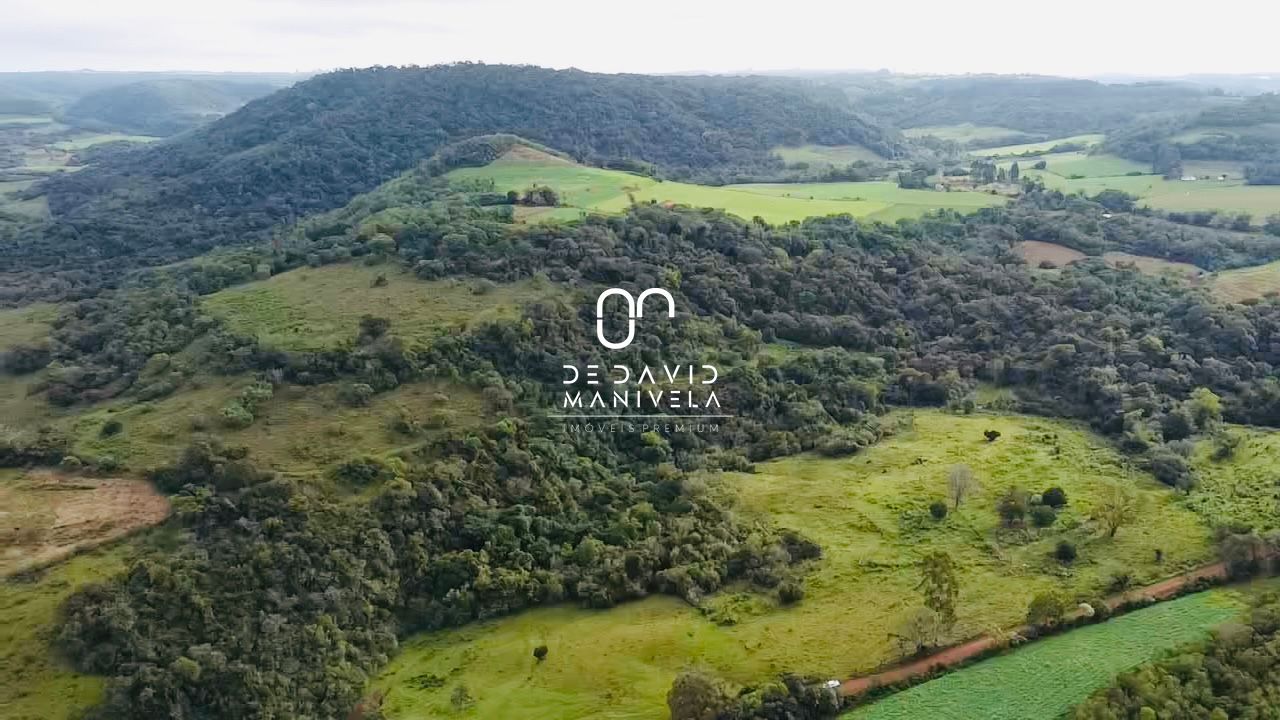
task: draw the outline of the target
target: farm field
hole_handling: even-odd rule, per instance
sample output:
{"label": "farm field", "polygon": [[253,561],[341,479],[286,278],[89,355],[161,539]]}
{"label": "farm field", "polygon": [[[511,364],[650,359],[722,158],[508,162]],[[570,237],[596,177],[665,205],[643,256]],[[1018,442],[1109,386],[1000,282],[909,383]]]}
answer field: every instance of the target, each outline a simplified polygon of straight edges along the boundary
{"label": "farm field", "polygon": [[0,674],[7,680],[0,684],[0,716],[8,720],[70,720],[98,701],[105,685],[105,678],[77,674],[60,659],[49,645],[58,607],[73,591],[86,584],[104,581],[128,568],[131,546],[124,544],[80,555],[29,578],[0,580]]}
{"label": "farm field", "polygon": [[957,142],[962,144],[992,141],[996,142],[1015,139],[1030,139],[1035,136],[1015,129],[996,126],[983,126],[970,123],[962,123],[954,125],[924,126],[903,129],[903,134],[908,137],[915,138],[930,136],[945,140]]}
{"label": "farm field", "polygon": [[139,529],[159,523],[169,515],[169,502],[144,480],[117,478],[102,479],[71,476],[45,471],[18,472],[0,470],[0,507],[5,508],[0,533],[0,577],[55,562],[127,535]]}
{"label": "farm field", "polygon": [[971,151],[971,154],[979,156],[992,157],[1047,153],[1055,146],[1068,143],[1075,144],[1094,145],[1102,142],[1106,137],[1101,134],[1085,134],[1060,138],[1036,142],[999,146]]}
{"label": "farm field", "polygon": [[[391,333],[408,340],[427,339],[455,327],[515,316],[521,304],[557,297],[562,291],[550,285],[529,281],[501,285],[480,281],[469,283],[456,280],[422,281],[392,264],[369,266],[348,263],[292,270],[264,280],[224,290],[202,299],[204,308],[227,323],[232,332],[256,336],[263,344],[280,349],[300,351],[332,348],[355,339],[361,316],[372,315],[391,320]],[[378,277],[385,276],[386,285],[374,287]]]}
{"label": "farm field", "polygon": [[1245,603],[1230,590],[1211,590],[1142,609],[1102,623],[1079,628],[969,666],[843,715],[850,720],[904,720],[926,717],[936,720],[1036,720],[1058,717],[1121,673],[1166,652],[1207,637],[1211,629],[1238,616]]}
{"label": "farm field", "polygon": [[[1114,573],[1127,572],[1139,583],[1176,573],[1212,557],[1208,528],[1161,485],[1126,469],[1123,460],[1102,441],[1070,424],[1020,416],[957,416],[934,410],[896,416],[915,426],[852,458],[832,459],[806,455],[760,464],[752,475],[733,473],[710,478],[711,490],[736,499],[740,512],[768,517],[819,542],[825,553],[807,576],[805,600],[786,609],[767,597],[729,589],[708,600],[700,611],[668,598],[654,598],[602,612],[565,608],[542,609],[475,626],[412,638],[372,687],[389,691],[384,707],[389,718],[426,718],[446,707],[453,688],[462,683],[476,699],[478,716],[537,718],[652,718],[676,672],[692,657],[732,682],[747,683],[790,671],[840,678],[871,670],[899,656],[886,634],[918,602],[916,564],[923,553],[944,548],[956,559],[961,587],[956,638],[1020,622],[1034,593],[1053,588],[1095,596]],[[1039,490],[1054,484],[1063,487],[1070,501],[1052,530],[995,532],[994,499],[1015,483]],[[1143,501],[1138,522],[1109,539],[1087,519],[1100,489],[1115,480],[1137,484]],[[939,523],[928,517],[927,504],[944,495],[948,468],[960,461],[970,465],[982,489]],[[1081,556],[1067,568],[1048,557],[1055,543],[1065,539],[1076,543]],[[545,662],[536,664],[531,649],[544,642],[551,650]],[[990,428],[1003,433],[997,442],[987,444],[982,433]],[[1153,562],[1156,548],[1164,550],[1164,563]]]}
{"label": "farm field", "polygon": [[789,184],[746,184],[714,187],[675,182],[660,182],[648,177],[574,164],[553,156],[528,150],[508,154],[485,167],[455,169],[448,176],[460,181],[482,179],[493,180],[496,191],[523,190],[541,183],[557,190],[565,207],[520,209],[526,219],[572,219],[582,211],[608,213],[623,212],[633,201],[682,204],[698,207],[715,207],[748,220],[757,216],[775,224],[809,217],[843,213],[890,222],[902,217],[916,217],[936,208],[953,208],[964,211],[1004,203],[1004,198],[980,193],[945,193],[921,190],[903,190],[890,182]]}
{"label": "farm field", "polygon": [[789,164],[802,163],[817,165],[846,166],[858,161],[874,163],[885,159],[875,152],[861,145],[822,146],[809,144],[797,147],[779,146],[771,150]]}

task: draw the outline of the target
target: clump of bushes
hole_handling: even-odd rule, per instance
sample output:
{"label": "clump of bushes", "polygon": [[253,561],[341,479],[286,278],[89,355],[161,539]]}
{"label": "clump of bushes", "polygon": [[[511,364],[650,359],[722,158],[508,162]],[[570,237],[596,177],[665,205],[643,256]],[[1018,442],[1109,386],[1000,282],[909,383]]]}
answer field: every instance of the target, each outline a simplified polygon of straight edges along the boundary
{"label": "clump of bushes", "polygon": [[262,403],[274,398],[274,390],[271,384],[264,382],[256,382],[244,389],[236,399],[227,403],[221,410],[221,418],[224,425],[233,429],[241,429],[249,427],[256,418],[255,414]]}
{"label": "clump of bushes", "polygon": [[1073,543],[1064,540],[1057,543],[1054,553],[1054,557],[1059,561],[1065,563],[1073,562],[1078,556],[1076,547]]}
{"label": "clump of bushes", "polygon": [[930,515],[936,520],[941,521],[947,516],[948,512],[947,504],[944,501],[938,500],[931,503],[929,507]]}

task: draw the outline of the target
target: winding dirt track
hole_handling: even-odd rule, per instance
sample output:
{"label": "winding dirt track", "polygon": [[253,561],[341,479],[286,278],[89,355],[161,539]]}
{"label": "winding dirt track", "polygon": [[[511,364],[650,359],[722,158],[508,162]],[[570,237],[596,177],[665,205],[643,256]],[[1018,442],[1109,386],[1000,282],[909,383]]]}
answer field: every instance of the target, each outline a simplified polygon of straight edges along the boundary
{"label": "winding dirt track", "polygon": [[[846,697],[861,695],[871,689],[927,675],[939,668],[947,668],[960,664],[994,648],[998,640],[988,635],[984,635],[890,669],[869,675],[848,679],[840,685],[840,694]],[[1218,562],[1188,572],[1151,585],[1111,596],[1106,601],[1110,608],[1114,609],[1125,603],[1144,598],[1159,600],[1168,599],[1187,586],[1204,579],[1222,580],[1227,577],[1226,563]],[[1031,629],[1023,625],[1013,631],[1023,636]],[[1078,612],[1071,614],[1070,618],[1078,617]]]}

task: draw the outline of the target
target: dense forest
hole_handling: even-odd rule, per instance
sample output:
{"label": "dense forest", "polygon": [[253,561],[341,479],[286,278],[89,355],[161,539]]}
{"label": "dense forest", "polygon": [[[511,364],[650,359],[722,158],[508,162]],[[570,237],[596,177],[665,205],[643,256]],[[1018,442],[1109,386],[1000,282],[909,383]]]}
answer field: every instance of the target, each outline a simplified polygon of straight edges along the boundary
{"label": "dense forest", "polygon": [[204,79],[174,78],[142,81],[121,86],[114,86],[92,92],[80,98],[60,113],[59,117],[69,124],[89,130],[119,131],[139,135],[168,136],[188,130],[228,113],[250,100],[273,92],[279,86],[265,82],[232,82]]}
{"label": "dense forest", "polygon": [[1109,131],[1132,122],[1137,117],[1164,115],[1172,108],[1187,109],[1200,105],[1210,97],[1206,89],[1182,84],[1154,82],[1127,84],[1107,84],[1095,81],[1036,76],[976,76],[927,78],[870,82],[867,75],[826,80],[835,85],[845,87],[858,108],[893,127],[921,127],[966,123],[1007,128],[1050,138]]}

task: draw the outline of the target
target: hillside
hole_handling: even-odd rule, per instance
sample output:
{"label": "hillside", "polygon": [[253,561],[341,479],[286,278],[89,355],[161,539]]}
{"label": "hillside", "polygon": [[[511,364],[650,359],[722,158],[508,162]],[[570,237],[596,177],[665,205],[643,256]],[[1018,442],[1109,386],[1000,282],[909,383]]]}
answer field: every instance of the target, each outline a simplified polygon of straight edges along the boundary
{"label": "hillside", "polygon": [[565,151],[583,162],[640,167],[652,162],[663,175],[718,183],[781,164],[769,149],[787,143],[860,144],[887,157],[902,152],[900,136],[812,94],[794,80],[740,77],[656,77],[466,64],[425,68],[379,68],[322,75],[252,103],[225,118],[165,145],[114,158],[80,172],[53,178],[45,187],[53,222],[42,242],[63,263],[53,248],[69,241],[87,242],[88,257],[115,265],[162,262],[189,256],[218,243],[243,243],[260,237],[274,224],[338,206],[409,168],[446,143],[485,133],[511,132]]}
{"label": "hillside", "polygon": [[165,136],[172,135],[225,115],[250,100],[273,92],[278,87],[267,83],[232,83],[184,78],[145,81],[107,88],[90,93],[80,98],[61,113],[61,119],[69,124],[89,130],[115,131],[140,135]]}

